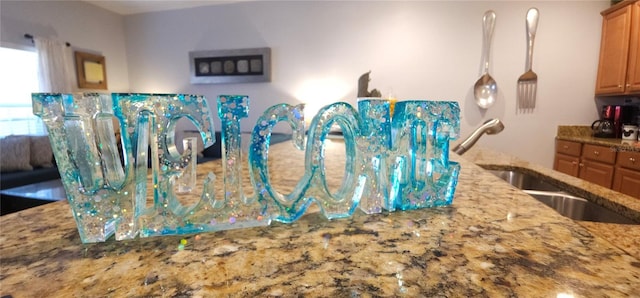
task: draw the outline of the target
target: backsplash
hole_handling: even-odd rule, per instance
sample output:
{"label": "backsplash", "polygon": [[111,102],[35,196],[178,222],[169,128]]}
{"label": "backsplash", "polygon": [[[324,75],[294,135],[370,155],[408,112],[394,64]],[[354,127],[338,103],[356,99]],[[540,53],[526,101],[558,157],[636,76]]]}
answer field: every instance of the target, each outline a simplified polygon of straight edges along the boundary
{"label": "backsplash", "polygon": [[590,137],[592,134],[592,130],[590,126],[578,125],[562,125],[557,127],[557,136],[560,137]]}

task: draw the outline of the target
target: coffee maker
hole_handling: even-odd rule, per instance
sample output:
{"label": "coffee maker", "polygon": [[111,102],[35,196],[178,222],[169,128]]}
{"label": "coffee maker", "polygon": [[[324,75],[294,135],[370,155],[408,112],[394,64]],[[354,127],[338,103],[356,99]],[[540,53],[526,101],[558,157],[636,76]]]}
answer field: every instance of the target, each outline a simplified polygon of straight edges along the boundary
{"label": "coffee maker", "polygon": [[629,105],[628,106],[616,105],[603,105],[600,119],[593,122],[591,126],[594,137],[605,138],[622,138],[622,128],[623,124],[630,124],[637,125],[636,120],[637,122],[638,107]]}

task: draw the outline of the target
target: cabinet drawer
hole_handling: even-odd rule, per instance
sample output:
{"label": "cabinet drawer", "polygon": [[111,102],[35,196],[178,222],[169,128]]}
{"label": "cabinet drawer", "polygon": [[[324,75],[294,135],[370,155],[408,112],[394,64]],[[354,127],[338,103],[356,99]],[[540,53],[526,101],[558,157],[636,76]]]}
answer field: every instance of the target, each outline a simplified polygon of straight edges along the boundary
{"label": "cabinet drawer", "polygon": [[597,161],[609,164],[614,164],[616,156],[616,152],[609,147],[605,146],[601,146],[589,144],[585,144],[582,149],[582,157],[586,159]]}
{"label": "cabinet drawer", "polygon": [[572,156],[579,157],[581,153],[582,145],[581,143],[569,141],[561,140],[556,140],[556,152]]}
{"label": "cabinet drawer", "polygon": [[616,164],[617,166],[636,170],[640,170],[640,152],[622,151],[617,154],[617,159]]}

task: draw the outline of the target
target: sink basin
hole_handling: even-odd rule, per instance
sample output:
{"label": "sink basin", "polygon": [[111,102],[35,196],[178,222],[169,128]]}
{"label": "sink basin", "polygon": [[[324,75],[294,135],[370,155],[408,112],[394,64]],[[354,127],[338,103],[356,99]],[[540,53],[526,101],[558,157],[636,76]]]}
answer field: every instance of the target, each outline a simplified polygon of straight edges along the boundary
{"label": "sink basin", "polygon": [[561,192],[561,189],[529,174],[520,171],[514,170],[486,170],[495,175],[509,183],[514,186],[522,190],[531,190],[546,191]]}
{"label": "sink basin", "polygon": [[532,175],[515,170],[488,170],[488,171],[535,198],[539,201],[552,208],[560,214],[574,220],[599,222],[625,224],[638,224],[638,223],[626,217],[590,201],[573,195],[565,191],[560,188]]}

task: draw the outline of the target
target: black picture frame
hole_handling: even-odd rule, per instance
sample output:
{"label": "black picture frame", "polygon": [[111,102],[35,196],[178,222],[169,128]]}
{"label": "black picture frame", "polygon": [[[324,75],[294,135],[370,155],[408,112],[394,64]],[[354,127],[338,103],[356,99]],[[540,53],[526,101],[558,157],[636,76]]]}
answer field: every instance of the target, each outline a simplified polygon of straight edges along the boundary
{"label": "black picture frame", "polygon": [[241,83],[271,82],[271,49],[267,47],[262,48],[255,48],[224,50],[195,51],[189,52],[190,72],[191,84],[218,84]]}

